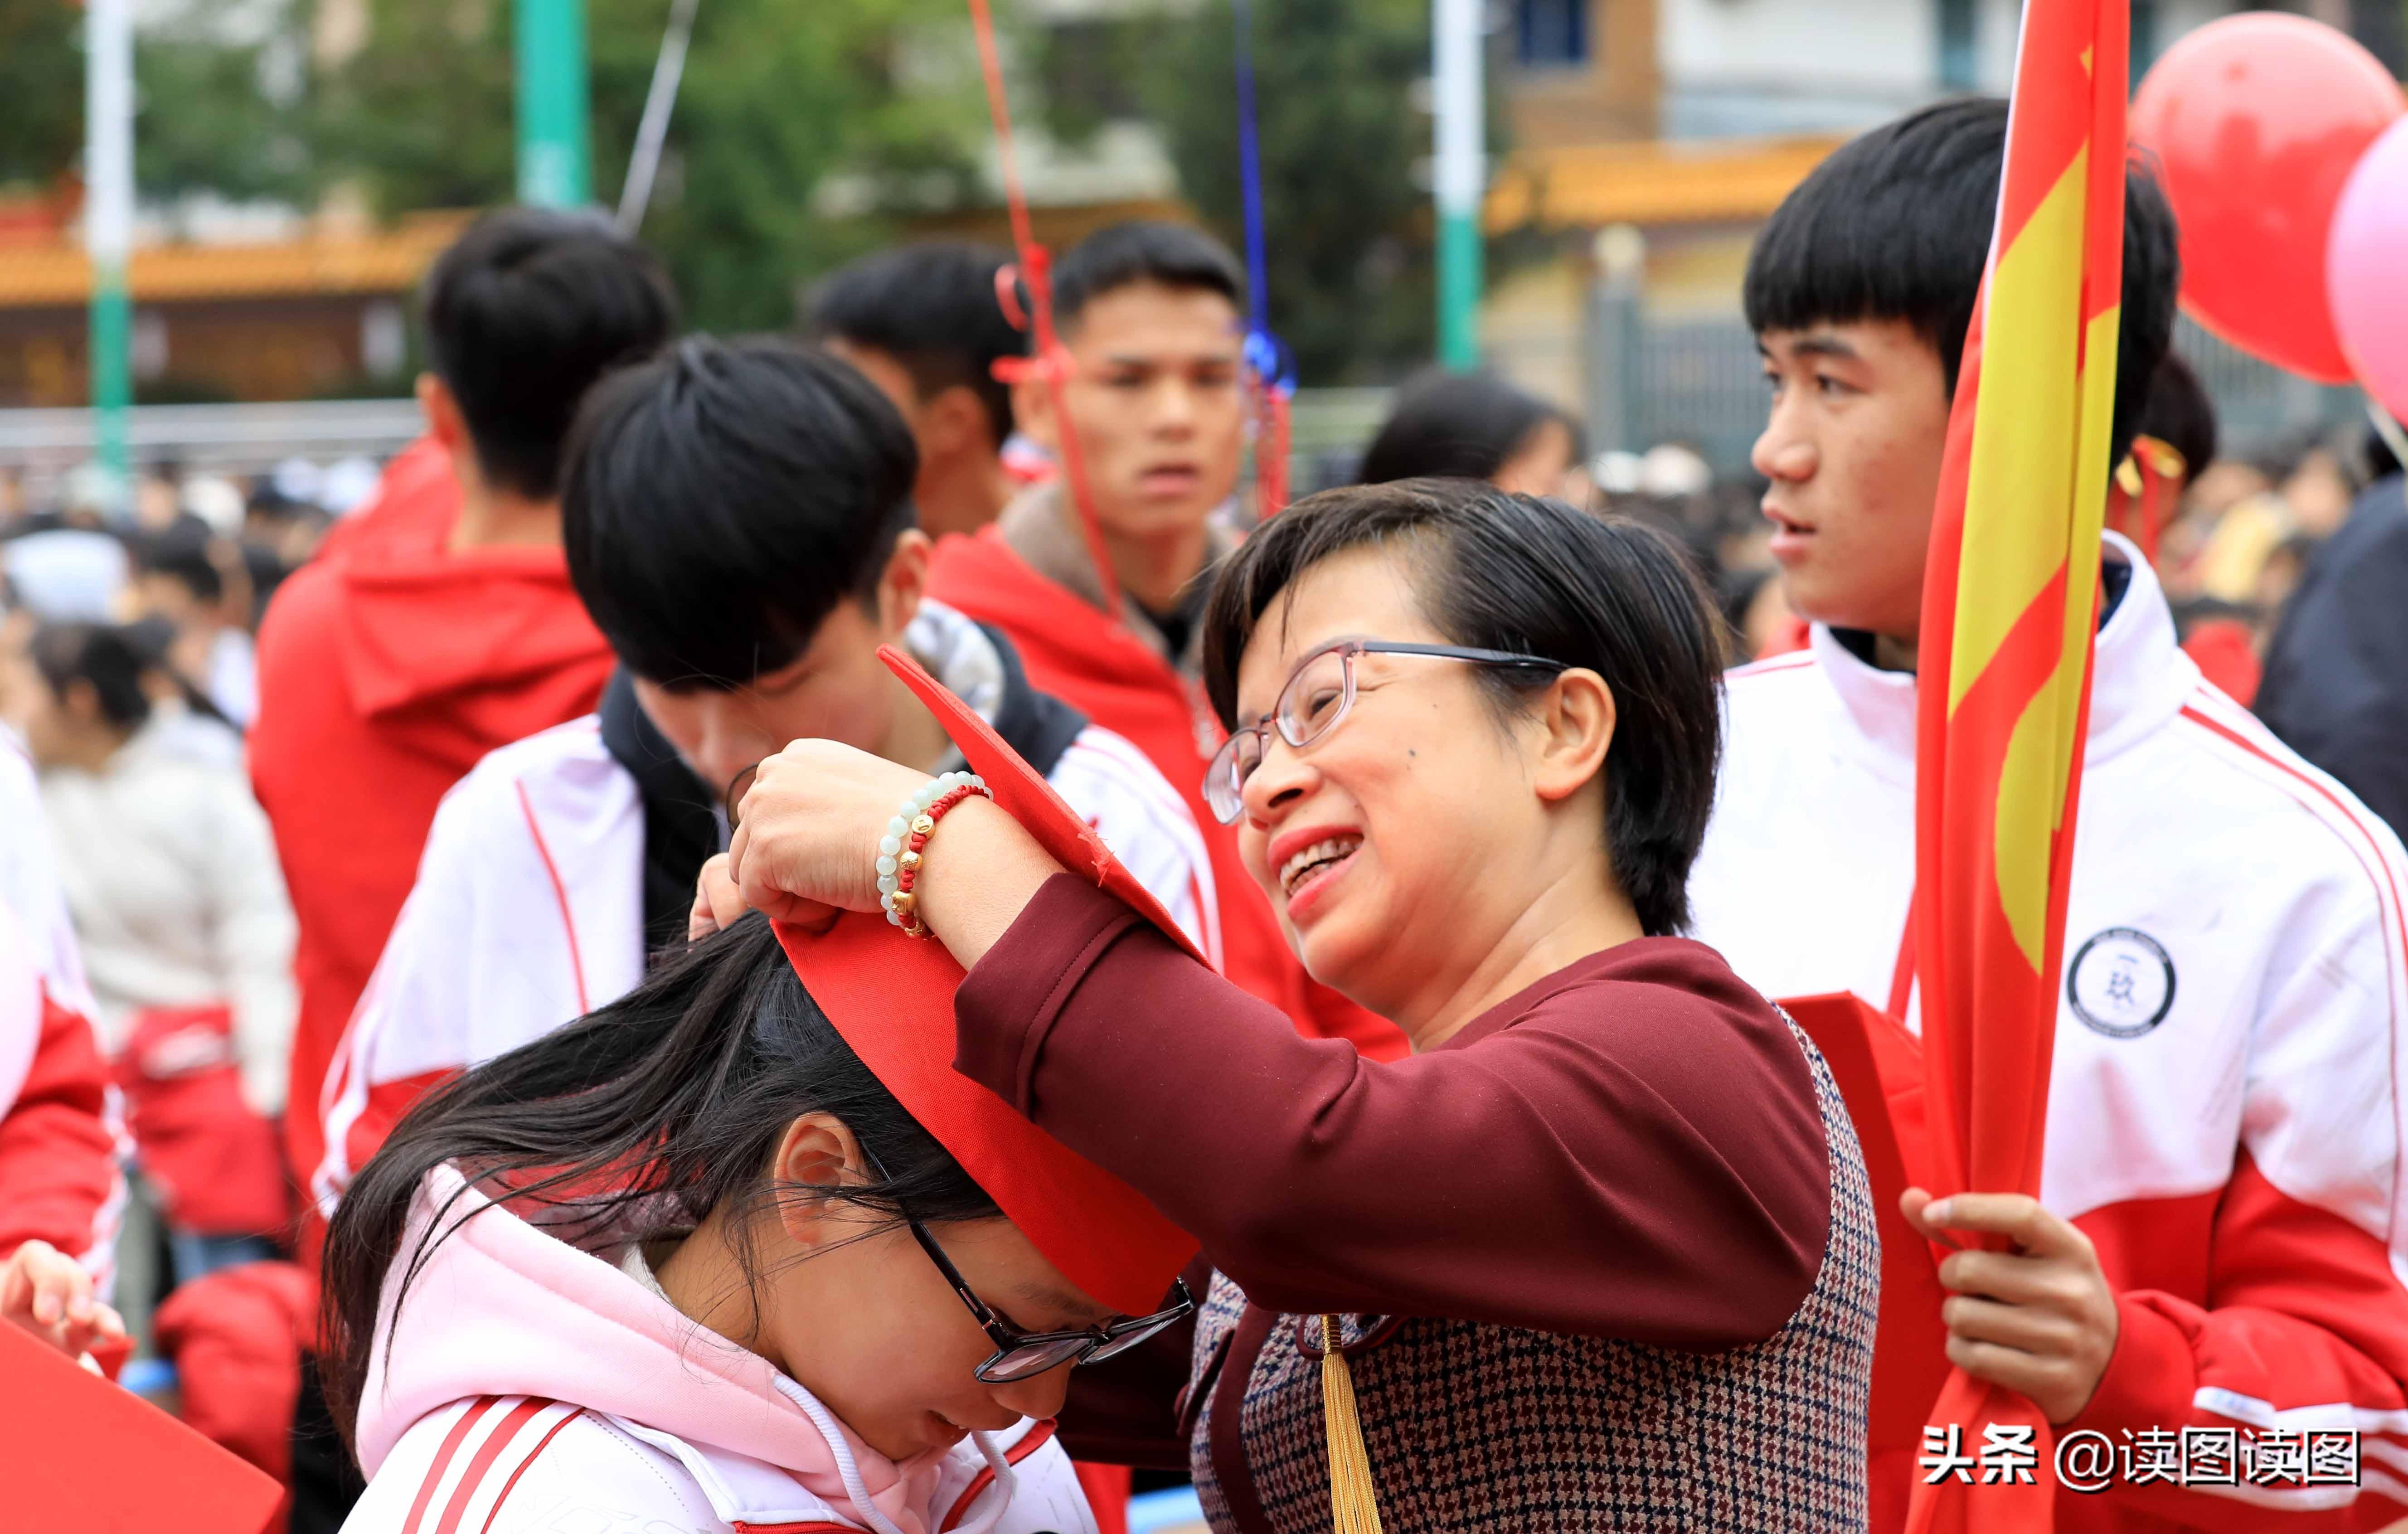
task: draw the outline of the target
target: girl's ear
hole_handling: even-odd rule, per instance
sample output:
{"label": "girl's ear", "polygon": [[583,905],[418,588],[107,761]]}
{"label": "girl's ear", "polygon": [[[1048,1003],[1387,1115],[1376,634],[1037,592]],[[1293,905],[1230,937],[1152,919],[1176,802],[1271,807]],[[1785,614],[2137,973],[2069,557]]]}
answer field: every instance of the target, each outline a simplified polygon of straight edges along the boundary
{"label": "girl's ear", "polygon": [[1539,729],[1537,757],[1533,764],[1533,785],[1542,800],[1555,802],[1568,798],[1600,774],[1617,723],[1616,702],[1611,689],[1597,671],[1577,667],[1561,673],[1534,708]]}
{"label": "girl's ear", "polygon": [[833,1188],[869,1181],[866,1160],[851,1128],[831,1114],[816,1112],[799,1116],[788,1125],[778,1145],[769,1172],[774,1183],[806,1195],[774,1200],[779,1219],[788,1235],[804,1246],[818,1245],[824,1238],[824,1201],[808,1197],[809,1190]]}

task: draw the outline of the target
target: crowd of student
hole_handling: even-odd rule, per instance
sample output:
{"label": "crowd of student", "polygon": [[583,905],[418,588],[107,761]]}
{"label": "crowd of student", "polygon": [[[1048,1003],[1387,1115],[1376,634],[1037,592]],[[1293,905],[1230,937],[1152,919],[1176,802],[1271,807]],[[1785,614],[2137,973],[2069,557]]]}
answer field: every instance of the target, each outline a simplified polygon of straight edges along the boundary
{"label": "crowd of student", "polygon": [[[45,521],[10,542],[6,703],[29,752],[0,762],[0,1311],[75,1353],[122,1351],[108,1283],[180,1370],[185,1416],[288,1482],[294,1531],[516,1528],[571,1505],[699,1528],[1115,1529],[1137,1473],[1191,1477],[1216,1529],[1303,1531],[1371,1499],[1391,1527],[1898,1527],[1912,1473],[1871,1366],[1884,1220],[1951,1247],[1933,1355],[2031,1398],[2056,1425],[2116,1433],[2314,1421],[2363,1433],[2368,1469],[2348,1492],[2133,1485],[2060,1502],[2068,1529],[2381,1527],[2408,1510],[2408,1204],[2398,1073],[2408,990],[2408,856],[2378,814],[2402,743],[2350,723],[2408,707],[2379,662],[2341,699],[2316,658],[2363,641],[2366,595],[2346,566],[2399,522],[2396,463],[2348,517],[2349,468],[2320,448],[2278,477],[2217,462],[2204,394],[2172,356],[2174,222],[2145,171],[2130,173],[2109,537],[2042,1193],[1878,1207],[1841,1085],[1772,998],[1853,990],[1912,1030],[1915,643],[1949,404],[1998,194],[2003,103],[1925,110],[1847,145],[1787,199],[1756,243],[1744,294],[1771,390],[1745,496],[1677,452],[1595,465],[1569,417],[1485,373],[1411,380],[1352,477],[1258,525],[1237,509],[1253,414],[1237,263],[1196,229],[1140,222],[1090,235],[1053,268],[1060,388],[1028,368],[1004,252],[928,243],[869,257],[812,290],[799,337],[690,335],[658,261],[595,218],[512,208],[473,224],[425,284],[425,433],[341,521],[231,488],[152,506],[136,536]],[[2265,678],[2329,778],[2249,714]],[[2329,554],[2292,559],[2298,529],[2342,530]]]}

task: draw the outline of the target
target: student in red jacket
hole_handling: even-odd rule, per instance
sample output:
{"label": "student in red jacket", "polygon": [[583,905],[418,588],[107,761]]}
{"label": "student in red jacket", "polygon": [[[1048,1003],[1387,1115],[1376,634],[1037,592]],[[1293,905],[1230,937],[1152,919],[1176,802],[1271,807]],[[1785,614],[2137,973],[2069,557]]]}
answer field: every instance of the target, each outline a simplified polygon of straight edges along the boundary
{"label": "student in red jacket", "polygon": [[[1370,1056],[1393,1060],[1407,1051],[1393,1026],[1309,979],[1268,905],[1238,861],[1236,838],[1212,818],[1202,799],[1203,768],[1224,736],[1198,687],[1208,574],[1236,541],[1212,517],[1235,490],[1243,451],[1246,381],[1240,354],[1242,280],[1233,256],[1207,235],[1179,224],[1137,222],[1101,230],[1067,252],[1054,274],[1055,320],[1073,369],[1064,393],[1122,607],[1117,618],[1108,610],[1068,486],[1060,478],[1030,488],[977,537],[941,541],[930,571],[930,595],[1009,635],[1035,683],[1137,745],[1185,797],[1212,853],[1222,967],[1231,980],[1283,1010],[1309,1035],[1347,1038]],[[1043,381],[1022,381],[1013,388],[1013,410],[1024,433],[1057,452],[1065,425]]]}
{"label": "student in red jacket", "polygon": [[[580,396],[605,370],[656,351],[675,327],[675,302],[658,261],[601,220],[583,214],[511,208],[480,219],[435,265],[424,295],[430,371],[418,383],[431,435],[448,453],[459,508],[449,521],[394,505],[334,553],[295,573],[278,593],[259,635],[259,713],[250,744],[254,788],[272,823],[299,925],[295,962],[302,1000],[293,1047],[285,1142],[294,1168],[320,1160],[318,1100],[328,1060],[408,893],[437,801],[489,750],[593,710],[614,661],[566,578],[557,501],[561,445]],[[340,1452],[327,1433],[296,1444],[294,1531],[336,1527],[317,1507],[311,1467]],[[302,1230],[302,1262],[313,1269],[321,1234],[313,1218]],[[305,1386],[300,1415],[322,1417],[314,1391]],[[418,476],[420,494],[441,494],[440,482]]]}
{"label": "student in red jacket", "polygon": [[123,1327],[107,1300],[125,1187],[118,1167],[118,1127],[108,1098],[108,1075],[84,1011],[92,1004],[51,855],[32,764],[10,729],[0,724],[0,1321],[14,1322],[74,1355],[123,1340]]}
{"label": "student in red jacket", "polygon": [[124,1341],[124,1326],[104,1299],[114,1220],[122,1194],[106,1108],[107,1079],[88,1023],[52,998],[35,962],[33,945],[7,906],[0,903],[0,1320],[16,1323],[72,1355]]}

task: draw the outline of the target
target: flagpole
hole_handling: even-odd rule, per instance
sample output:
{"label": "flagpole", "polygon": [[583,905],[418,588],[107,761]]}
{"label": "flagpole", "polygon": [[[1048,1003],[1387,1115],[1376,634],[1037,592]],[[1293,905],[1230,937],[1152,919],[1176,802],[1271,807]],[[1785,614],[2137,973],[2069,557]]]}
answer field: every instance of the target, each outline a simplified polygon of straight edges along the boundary
{"label": "flagpole", "polygon": [[624,180],[617,218],[621,228],[631,236],[638,232],[647,208],[689,48],[698,0],[672,0],[671,14],[657,58]]}
{"label": "flagpole", "polygon": [[87,137],[84,236],[93,273],[89,330],[89,365],[97,458],[108,477],[108,512],[121,515],[130,503],[131,471],[128,422],[131,392],[131,310],[128,272],[134,217],[133,111],[133,0],[89,0],[87,10]]}
{"label": "flagpole", "polygon": [[537,207],[580,208],[592,200],[587,51],[583,0],[514,0],[514,36],[518,195],[521,202]]}
{"label": "flagpole", "polygon": [[1477,312],[1483,282],[1483,251],[1480,215],[1484,188],[1483,0],[1433,0],[1434,197],[1438,226],[1438,310],[1440,360],[1450,368],[1469,369],[1478,363]]}

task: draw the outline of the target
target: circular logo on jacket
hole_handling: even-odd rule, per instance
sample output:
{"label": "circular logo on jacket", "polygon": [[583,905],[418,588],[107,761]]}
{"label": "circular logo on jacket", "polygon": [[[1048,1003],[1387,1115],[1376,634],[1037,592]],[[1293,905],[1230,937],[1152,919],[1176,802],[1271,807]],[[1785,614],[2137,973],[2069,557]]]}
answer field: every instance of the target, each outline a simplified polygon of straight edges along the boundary
{"label": "circular logo on jacket", "polygon": [[2168,1014],[2176,991],[2175,968],[2165,948],[2145,933],[2128,927],[2112,927],[2097,933],[2082,944],[2068,969],[2067,998],[2077,1016],[2095,1032],[2115,1039],[2136,1039],[2153,1030]]}

